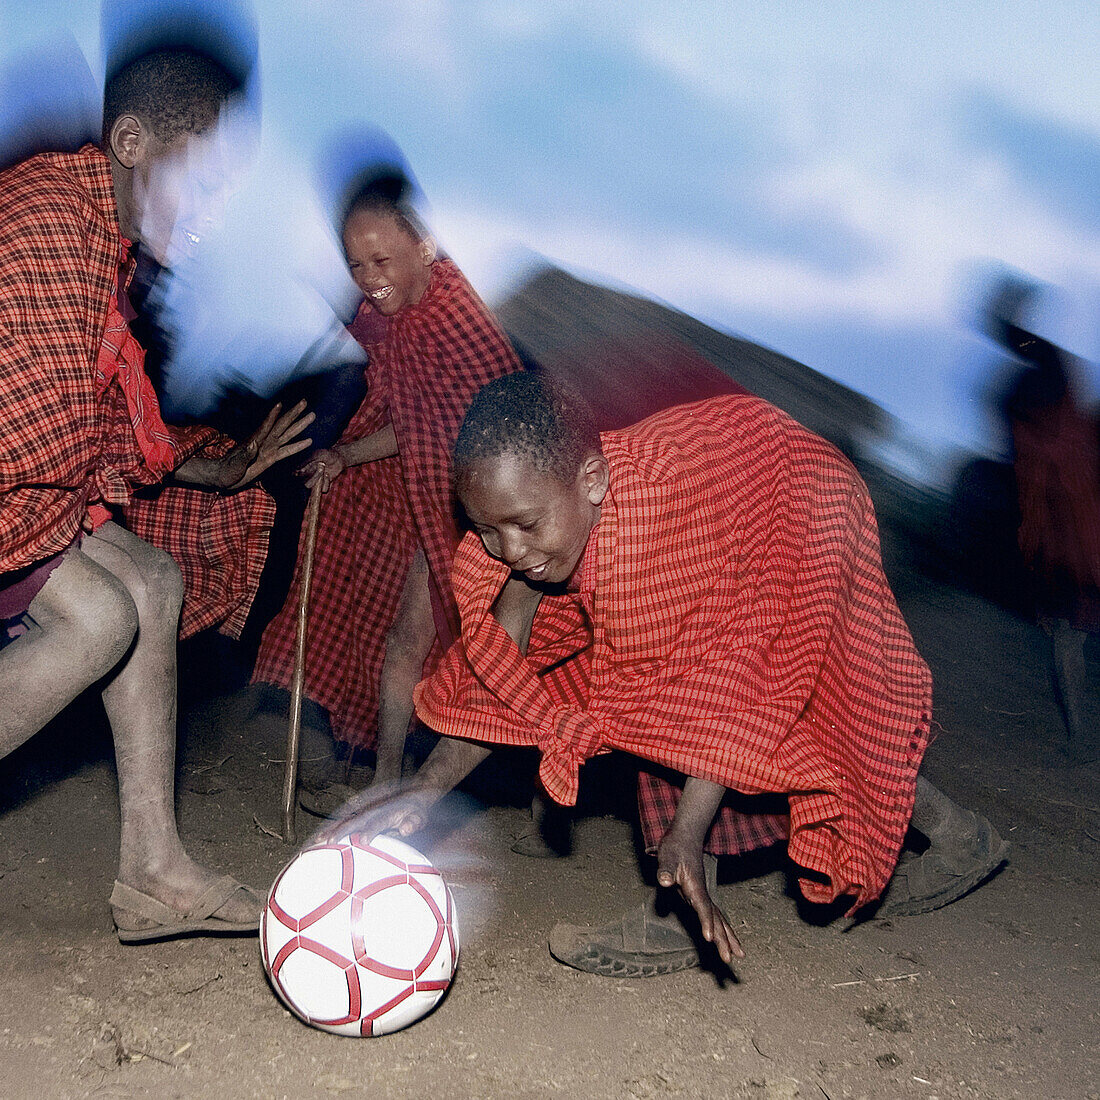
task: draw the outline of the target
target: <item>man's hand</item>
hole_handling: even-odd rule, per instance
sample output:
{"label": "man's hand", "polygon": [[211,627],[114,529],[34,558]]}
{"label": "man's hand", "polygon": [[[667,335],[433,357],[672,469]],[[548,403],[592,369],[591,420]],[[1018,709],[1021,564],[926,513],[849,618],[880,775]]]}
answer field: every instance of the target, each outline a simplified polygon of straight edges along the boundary
{"label": "man's hand", "polygon": [[319,482],[323,492],[327,492],[335,479],[347,469],[347,463],[338,449],[317,449],[297,471],[298,475],[307,478],[306,487],[311,490]]}
{"label": "man's hand", "polygon": [[671,828],[658,847],[658,864],[657,881],[661,887],[677,887],[683,898],[696,911],[704,939],[714,945],[724,963],[730,965],[734,958],[744,958],[745,954],[726,916],[710,896],[705,883],[701,843],[682,841]]}
{"label": "man's hand", "polygon": [[182,464],[175,472],[176,480],[187,484],[198,485],[229,492],[242,488],[252,482],[272,465],[311,446],[311,438],[297,438],[315,420],[314,413],[305,413],[306,401],[300,401],[291,409],[283,414],[281,403],[277,403],[270,411],[261,426],[246,443],[239,446],[220,458],[195,457]]}
{"label": "man's hand", "polygon": [[313,412],[305,413],[306,403],[303,399],[287,412],[282,414],[282,403],[277,403],[269,412],[263,423],[246,444],[226,456],[223,462],[233,464],[226,476],[239,475],[227,486],[231,490],[238,489],[252,482],[271,466],[310,447],[312,443],[310,437],[300,438],[301,434],[315,419]]}

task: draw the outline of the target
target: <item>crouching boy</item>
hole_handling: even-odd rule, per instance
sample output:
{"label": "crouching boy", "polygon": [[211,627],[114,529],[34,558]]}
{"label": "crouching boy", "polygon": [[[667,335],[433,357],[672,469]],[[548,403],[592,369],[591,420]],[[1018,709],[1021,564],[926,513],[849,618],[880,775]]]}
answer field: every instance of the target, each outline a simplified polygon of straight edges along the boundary
{"label": "crouching boy", "polygon": [[[658,886],[677,887],[724,962],[744,955],[729,921],[713,900],[715,857],[785,840],[806,898],[823,904],[847,896],[853,911],[888,893],[882,908],[898,914],[923,912],[952,902],[987,878],[1002,862],[1007,847],[986,820],[959,808],[917,774],[929,739],[931,681],[883,575],[872,503],[860,478],[836,449],[756,397],[730,395],[668,410],[626,429],[598,435],[580,406],[539,376],[516,373],[484,386],[468,412],[454,450],[456,488],[473,530],[462,542],[452,570],[463,630],[436,673],[416,689],[417,714],[444,738],[400,798],[370,813],[369,827],[411,833],[423,824],[427,808],[497,745],[537,746],[541,752],[540,782],[559,804],[575,803],[580,765],[596,753],[620,749],[641,760],[639,803],[644,841],[657,860]],[[554,928],[550,951],[568,965],[598,973],[640,977],[698,964],[698,955],[684,925],[646,905],[604,929]],[[925,853],[897,861],[910,823],[931,841]],[[754,812],[769,794],[772,813]]]}

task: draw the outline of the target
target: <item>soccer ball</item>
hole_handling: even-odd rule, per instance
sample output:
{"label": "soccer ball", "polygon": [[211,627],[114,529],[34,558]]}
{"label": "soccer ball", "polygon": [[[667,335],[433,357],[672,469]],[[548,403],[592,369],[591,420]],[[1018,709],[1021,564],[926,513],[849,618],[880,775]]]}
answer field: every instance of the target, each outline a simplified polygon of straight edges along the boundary
{"label": "soccer ball", "polygon": [[342,1035],[375,1036],[394,1032],[418,1020],[435,1006],[449,985],[458,960],[459,939],[452,896],[441,875],[421,853],[394,837],[353,835],[305,848],[283,868],[271,889],[261,921],[260,940],[263,963],[277,995],[303,1022]]}

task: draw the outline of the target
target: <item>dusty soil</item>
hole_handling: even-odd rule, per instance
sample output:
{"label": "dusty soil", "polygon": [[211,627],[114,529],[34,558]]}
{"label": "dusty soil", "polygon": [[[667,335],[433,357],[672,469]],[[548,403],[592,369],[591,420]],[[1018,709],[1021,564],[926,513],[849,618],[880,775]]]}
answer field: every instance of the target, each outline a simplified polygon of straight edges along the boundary
{"label": "dusty soil", "polygon": [[[344,1039],[309,1029],[284,1011],[265,982],[255,939],[194,939],[134,948],[116,942],[107,905],[117,841],[117,808],[109,744],[93,709],[76,707],[0,766],[0,1090],[8,1097],[373,1097],[789,1098],[1100,1098],[1097,887],[1100,766],[1067,764],[1038,630],[977,598],[914,577],[902,583],[899,599],[936,676],[939,737],[927,760],[928,774],[949,793],[987,814],[1015,844],[1008,867],[978,892],[939,913],[893,921],[828,922],[798,906],[780,857],[727,869],[720,899],[737,924],[748,955],[732,982],[700,969],[642,982],[583,975],[554,963],[544,944],[554,921],[605,922],[646,893],[627,819],[610,814],[582,819],[570,858],[533,862],[508,850],[523,821],[522,795],[491,805],[454,803],[447,826],[422,842],[454,886],[465,942],[456,984],[437,1011],[405,1032],[373,1040]],[[179,803],[182,834],[195,854],[259,885],[269,883],[291,853],[255,824],[277,820],[281,745],[234,724],[225,698],[192,705],[182,721]]]}

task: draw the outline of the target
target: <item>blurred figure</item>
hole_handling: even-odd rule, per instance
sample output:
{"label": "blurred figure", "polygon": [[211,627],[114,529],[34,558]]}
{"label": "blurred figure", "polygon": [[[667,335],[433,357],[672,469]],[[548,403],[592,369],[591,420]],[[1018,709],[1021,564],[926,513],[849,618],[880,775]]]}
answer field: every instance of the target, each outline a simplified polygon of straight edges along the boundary
{"label": "blurred figure", "polygon": [[[405,183],[390,172],[366,180],[347,204],[341,227],[348,268],[364,299],[349,330],[369,352],[366,398],[335,445],[315,452],[303,469],[310,486],[319,482],[328,495],[321,514],[311,601],[311,633],[305,673],[305,695],[328,711],[335,737],[353,748],[376,748],[375,783],[400,779],[405,739],[413,711],[412,692],[433,652],[440,653],[458,634],[458,616],[450,581],[451,558],[458,543],[449,454],[469,402],[485,382],[521,367],[502,329],[451,260],[437,256],[435,242],[405,200]],[[265,632],[252,680],[287,687],[292,677],[299,578],[297,573],[284,606]],[[303,806],[321,814],[336,810],[353,792],[337,778],[322,738],[303,741]]]}
{"label": "blurred figure", "polygon": [[1038,288],[1016,279],[1007,279],[996,289],[988,309],[989,334],[1025,365],[1014,378],[1003,401],[1003,412],[1011,429],[1020,518],[1018,541],[1034,582],[1035,605],[1041,627],[1051,639],[1054,680],[1067,731],[1070,757],[1081,759],[1097,753],[1100,741],[1088,718],[1084,647],[1087,633],[1100,631],[1100,448],[1097,419],[1079,404],[1070,354],[1026,329],[1022,322]]}
{"label": "blurred figure", "polygon": [[0,174],[0,381],[6,428],[0,448],[0,628],[17,619],[16,637],[0,651],[0,758],[20,746],[89,686],[99,686],[114,740],[121,812],[120,859],[111,905],[120,941],[139,942],[187,933],[255,932],[263,897],[235,880],[193,862],[179,839],[174,810],[177,635],[218,623],[238,632],[259,580],[273,511],[269,498],[250,484],[270,465],[311,445],[299,436],[312,418],[275,409],[248,442],[241,446],[206,427],[167,428],[129,325],[130,245],[140,240],[163,263],[179,234],[202,224],[190,173],[216,143],[218,121],[238,84],[217,61],[188,49],[163,49],[139,55],[111,74],[104,90],[103,147],[38,155]]}

